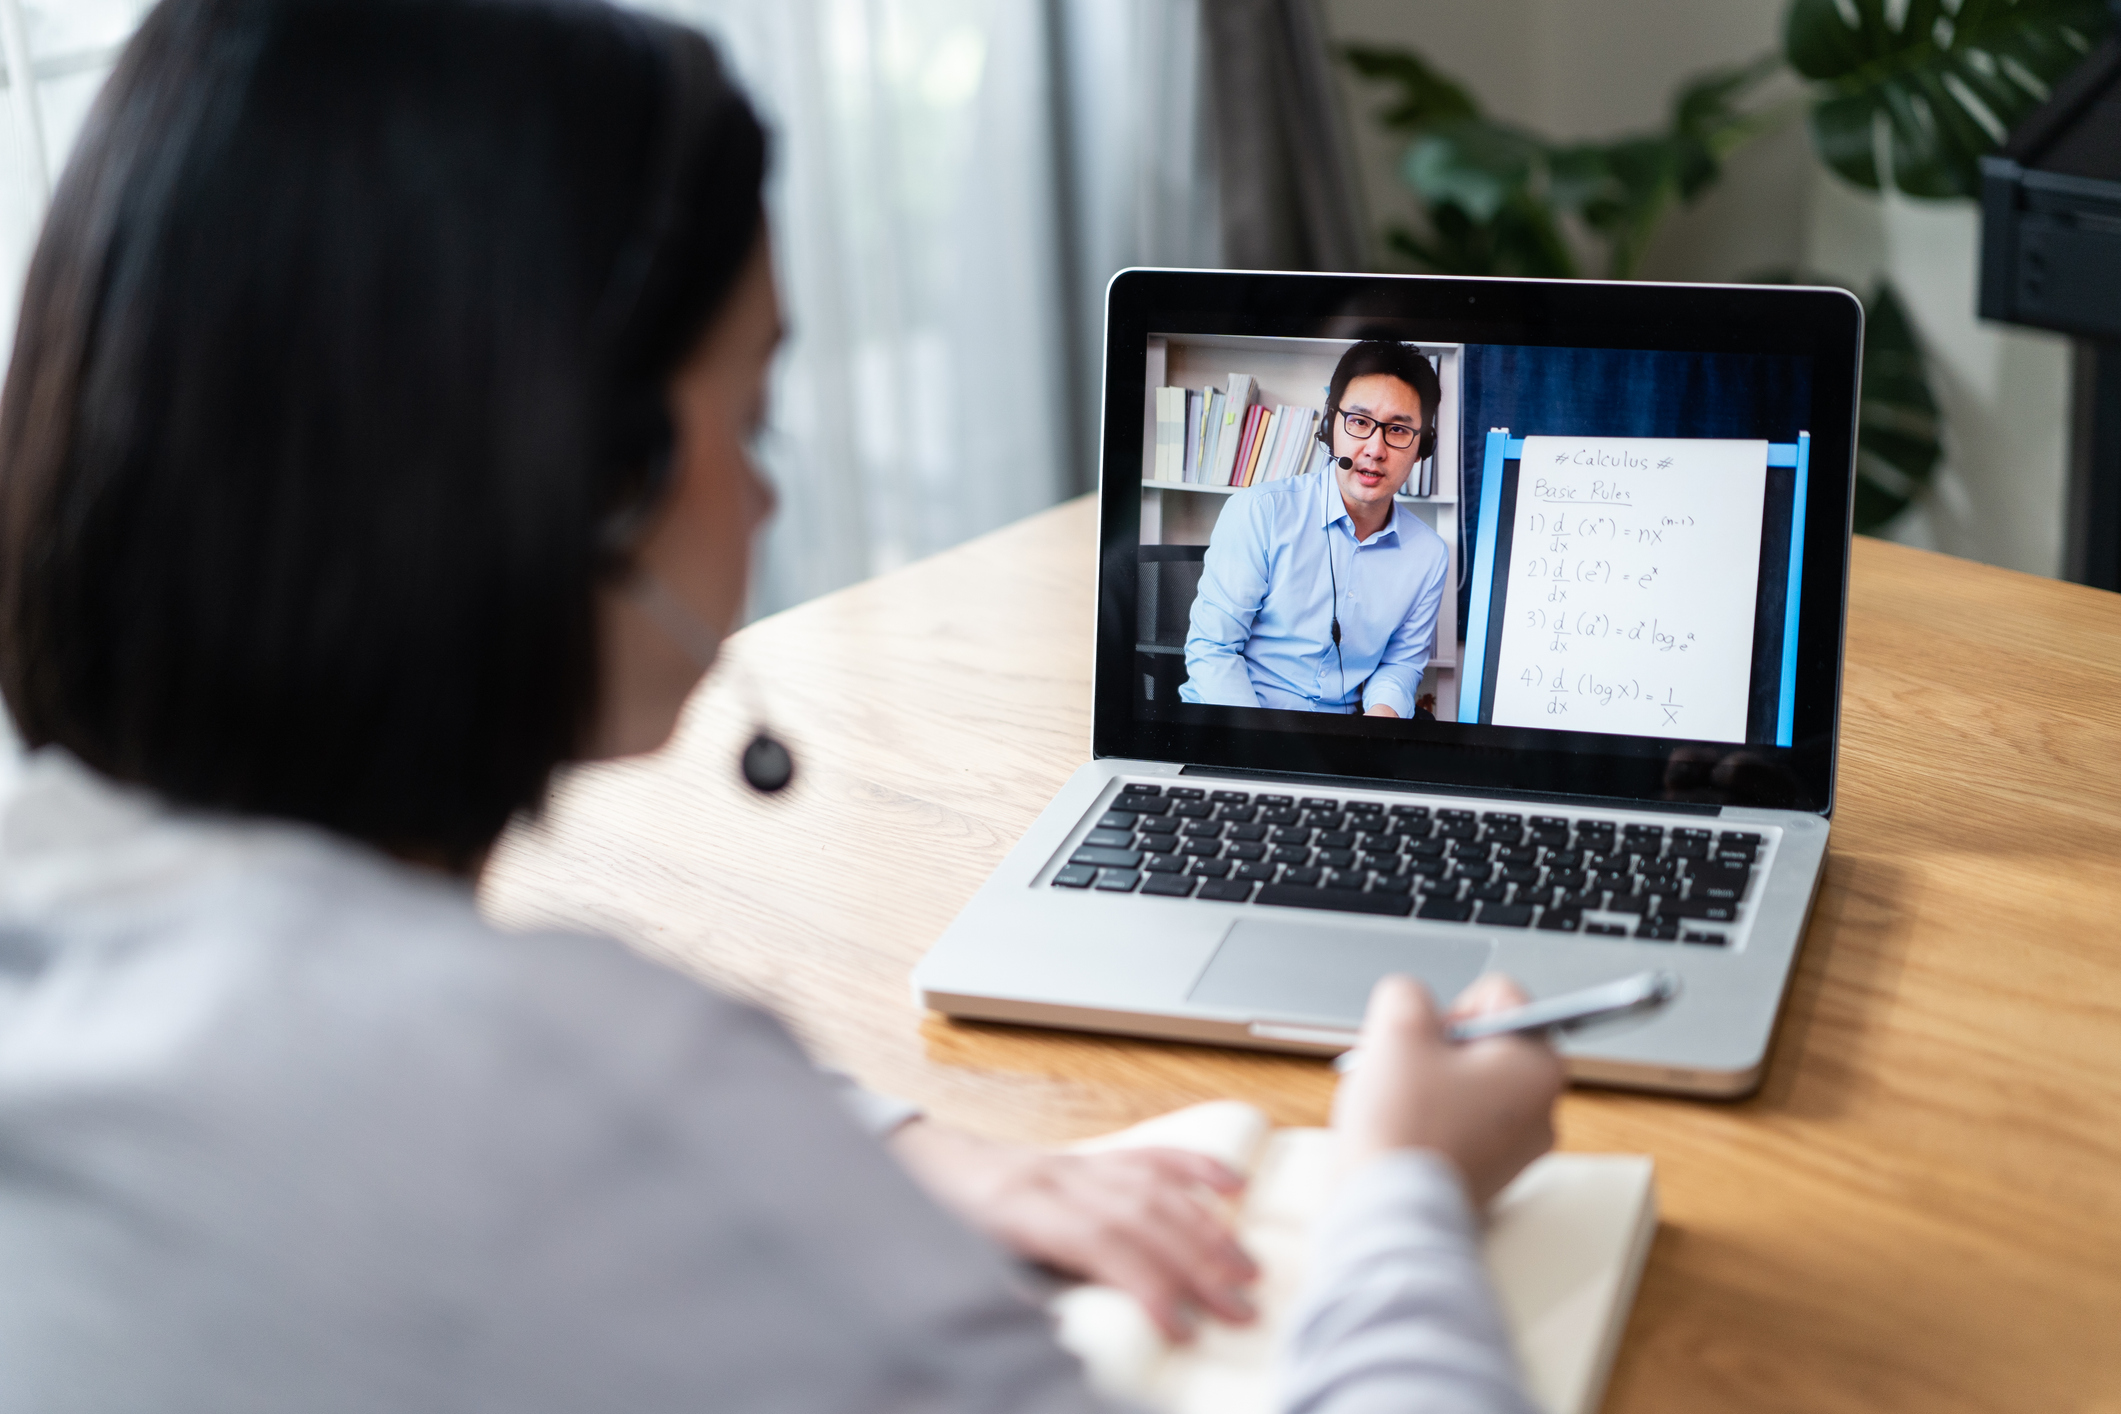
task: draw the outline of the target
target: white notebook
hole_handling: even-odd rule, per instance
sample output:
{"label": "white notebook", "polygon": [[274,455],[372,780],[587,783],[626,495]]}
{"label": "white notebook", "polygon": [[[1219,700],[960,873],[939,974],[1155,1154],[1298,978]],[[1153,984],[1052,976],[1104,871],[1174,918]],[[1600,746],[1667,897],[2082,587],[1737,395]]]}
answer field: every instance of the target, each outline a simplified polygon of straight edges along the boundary
{"label": "white notebook", "polygon": [[[1269,1414],[1281,1327],[1302,1285],[1312,1217],[1322,1208],[1332,1160],[1328,1130],[1272,1128],[1265,1114],[1250,1105],[1228,1101],[1193,1106],[1078,1146],[1079,1151],[1165,1145],[1211,1155],[1251,1178],[1236,1217],[1241,1241],[1263,1271],[1254,1296],[1260,1320],[1243,1329],[1209,1321],[1187,1346],[1169,1345],[1134,1298],[1108,1288],[1078,1285],[1052,1301],[1061,1343],[1083,1360],[1097,1388],[1164,1414]],[[1657,1223],[1653,1162],[1648,1156],[1551,1154],[1530,1166],[1490,1207],[1485,1244],[1486,1261],[1508,1321],[1531,1398],[1548,1414],[1591,1414],[1598,1408]]]}

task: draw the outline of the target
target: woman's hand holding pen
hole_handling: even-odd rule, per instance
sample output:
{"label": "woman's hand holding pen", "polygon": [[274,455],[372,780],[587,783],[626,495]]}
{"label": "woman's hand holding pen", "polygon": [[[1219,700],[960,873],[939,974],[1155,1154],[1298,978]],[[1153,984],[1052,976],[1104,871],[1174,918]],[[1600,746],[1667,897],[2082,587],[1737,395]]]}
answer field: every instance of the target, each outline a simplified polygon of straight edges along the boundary
{"label": "woman's hand holding pen", "polygon": [[1334,1107],[1334,1122],[1347,1170],[1394,1150],[1425,1149],[1439,1153],[1457,1168],[1473,1205],[1483,1205],[1553,1142],[1552,1108],[1565,1082],[1562,1063],[1550,1045],[1527,1035],[1507,1035],[1458,1044],[1445,1037],[1447,1022],[1523,1005],[1526,995],[1507,978],[1490,974],[1466,990],[1448,1015],[1440,1015],[1425,989],[1408,977],[1386,977],[1373,990],[1361,1035],[1362,1060],[1340,1083]]}

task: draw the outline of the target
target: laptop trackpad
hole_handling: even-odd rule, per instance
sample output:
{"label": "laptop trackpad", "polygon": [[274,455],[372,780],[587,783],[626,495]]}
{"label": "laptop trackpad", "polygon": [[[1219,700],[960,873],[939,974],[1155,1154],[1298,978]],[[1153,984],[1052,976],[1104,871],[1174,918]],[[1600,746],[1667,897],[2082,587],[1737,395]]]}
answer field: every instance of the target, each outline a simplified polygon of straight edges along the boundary
{"label": "laptop trackpad", "polygon": [[1486,969],[1494,944],[1482,939],[1403,938],[1366,930],[1321,927],[1311,921],[1246,918],[1234,923],[1188,996],[1190,1003],[1238,1012],[1251,1019],[1298,1021],[1350,1028],[1361,1020],[1373,983],[1385,974],[1402,973],[1420,979],[1444,1006]]}

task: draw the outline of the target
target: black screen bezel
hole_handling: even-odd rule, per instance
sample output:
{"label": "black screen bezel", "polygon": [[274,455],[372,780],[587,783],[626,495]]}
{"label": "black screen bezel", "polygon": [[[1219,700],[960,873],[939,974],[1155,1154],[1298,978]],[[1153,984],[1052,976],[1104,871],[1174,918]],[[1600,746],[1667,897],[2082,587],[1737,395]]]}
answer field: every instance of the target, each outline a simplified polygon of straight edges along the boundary
{"label": "black screen bezel", "polygon": [[[1783,286],[1697,286],[1398,275],[1314,275],[1132,269],[1118,273],[1108,287],[1103,431],[1100,465],[1100,585],[1094,687],[1093,754],[1208,767],[1660,803],[1678,800],[1832,813],[1851,526],[1855,432],[1862,333],[1862,307],[1846,290]],[[1147,340],[1152,333],[1216,333],[1352,339],[1382,328],[1430,342],[1780,353],[1811,357],[1812,414],[1792,747],[1784,748],[1537,731],[1451,722],[1417,723],[1238,708],[1189,708],[1185,720],[1137,718],[1132,702]]]}

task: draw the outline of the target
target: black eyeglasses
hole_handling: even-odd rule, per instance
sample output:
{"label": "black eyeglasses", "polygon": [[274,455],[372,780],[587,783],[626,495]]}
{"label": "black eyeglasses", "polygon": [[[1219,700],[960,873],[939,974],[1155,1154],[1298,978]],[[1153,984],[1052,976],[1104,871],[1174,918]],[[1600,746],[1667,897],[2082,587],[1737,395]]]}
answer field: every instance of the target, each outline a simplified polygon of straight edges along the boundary
{"label": "black eyeglasses", "polygon": [[1413,446],[1420,432],[1417,428],[1401,423],[1381,423],[1361,413],[1342,412],[1340,416],[1347,433],[1357,441],[1365,441],[1381,426],[1386,446],[1396,449],[1405,449]]}

